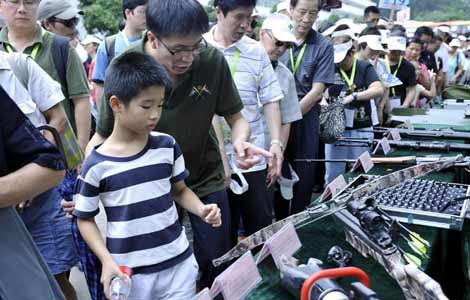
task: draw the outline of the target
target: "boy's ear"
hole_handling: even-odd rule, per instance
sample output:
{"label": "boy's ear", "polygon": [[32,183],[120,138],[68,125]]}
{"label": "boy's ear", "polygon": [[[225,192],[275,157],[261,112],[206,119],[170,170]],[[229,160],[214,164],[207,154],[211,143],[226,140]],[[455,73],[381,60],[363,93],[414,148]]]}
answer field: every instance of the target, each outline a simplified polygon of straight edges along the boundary
{"label": "boy's ear", "polygon": [[119,98],[113,95],[113,96],[110,97],[109,102],[110,106],[114,113],[118,113],[122,111],[124,107],[124,105],[119,99]]}

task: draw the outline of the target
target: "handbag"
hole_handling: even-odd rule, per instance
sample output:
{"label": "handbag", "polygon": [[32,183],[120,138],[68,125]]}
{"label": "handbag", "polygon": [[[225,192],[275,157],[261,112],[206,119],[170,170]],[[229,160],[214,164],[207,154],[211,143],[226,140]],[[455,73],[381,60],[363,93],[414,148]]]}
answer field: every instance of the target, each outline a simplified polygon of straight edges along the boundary
{"label": "handbag", "polygon": [[343,101],[343,97],[338,97],[336,98],[330,98],[327,105],[321,105],[320,116],[320,137],[324,143],[331,144],[336,142],[343,134],[345,130],[346,126],[346,120]]}

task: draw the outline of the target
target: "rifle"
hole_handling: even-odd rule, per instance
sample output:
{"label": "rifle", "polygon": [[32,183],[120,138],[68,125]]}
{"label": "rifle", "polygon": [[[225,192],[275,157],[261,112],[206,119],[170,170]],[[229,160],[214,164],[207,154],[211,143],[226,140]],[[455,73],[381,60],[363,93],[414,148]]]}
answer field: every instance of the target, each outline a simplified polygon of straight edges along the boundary
{"label": "rifle", "polygon": [[[470,144],[450,143],[442,142],[410,141],[392,141],[389,141],[390,147],[411,149],[418,150],[436,150],[449,152],[450,151],[470,151]],[[337,146],[344,146],[348,147],[355,146],[367,146],[372,147],[378,144],[381,140],[377,139],[355,138],[341,138],[334,144]]]}
{"label": "rifle", "polygon": [[[429,130],[414,130],[399,128],[393,128],[400,133],[401,136],[410,137],[419,137],[436,139],[438,138],[449,139],[466,140],[470,140],[470,133],[444,130],[445,131]],[[359,131],[364,132],[370,132],[382,134],[385,138],[390,132],[392,128],[378,127],[374,127],[374,129],[370,130],[365,129],[363,130],[360,129]]]}
{"label": "rifle", "polygon": [[[356,200],[365,203],[367,195],[372,195],[376,192],[398,184],[406,180],[421,176],[448,168],[461,161],[462,156],[458,156],[452,159],[422,164],[414,166],[391,173],[374,180],[366,185],[361,186],[347,193],[343,190],[328,201],[308,207],[305,211],[299,213],[286,218],[270,225],[256,232],[240,242],[232,249],[222,256],[212,261],[213,265],[217,267],[242,255],[246,252],[264,243],[287,223],[291,223],[295,226],[300,227],[336,213],[346,208],[349,202]],[[383,264],[392,277],[399,283],[407,299],[427,299],[431,300],[440,299],[447,299],[435,293],[432,297],[422,298],[420,293],[416,289],[416,278],[407,275],[412,274],[423,277],[428,276],[421,271],[404,265],[405,258],[402,253],[397,253],[393,256],[381,255],[381,259],[388,262]],[[359,240],[364,235],[356,235]],[[367,242],[363,244],[367,247]],[[374,259],[379,259],[375,255]],[[406,270],[410,268],[410,273]],[[403,272],[395,272],[397,270]]]}
{"label": "rifle", "polygon": [[[406,156],[402,156],[400,157],[373,157],[371,158],[374,164],[383,164],[406,165],[413,165],[426,163],[439,161],[449,159],[455,158],[456,157],[442,157],[438,156],[434,157],[428,157]],[[335,163],[339,163],[354,164],[358,160],[350,159],[294,159],[295,162],[300,162],[311,163],[316,162]],[[466,156],[461,158],[460,162],[453,165],[456,167],[469,167],[470,163],[470,157]]]}

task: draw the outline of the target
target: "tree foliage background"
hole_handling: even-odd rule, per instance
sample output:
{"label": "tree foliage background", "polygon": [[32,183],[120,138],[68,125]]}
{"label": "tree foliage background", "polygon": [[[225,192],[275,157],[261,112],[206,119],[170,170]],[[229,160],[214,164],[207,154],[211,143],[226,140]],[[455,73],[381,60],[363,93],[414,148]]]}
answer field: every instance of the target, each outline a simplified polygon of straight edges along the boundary
{"label": "tree foliage background", "polygon": [[119,23],[122,19],[122,0],[80,0],[83,9],[85,13],[84,18],[85,26],[88,32],[92,32],[113,33],[118,31],[119,27]]}
{"label": "tree foliage background", "polygon": [[470,20],[470,0],[431,0],[433,1],[425,0],[411,0],[411,6],[412,18],[417,20],[426,21],[440,21],[463,20]]}

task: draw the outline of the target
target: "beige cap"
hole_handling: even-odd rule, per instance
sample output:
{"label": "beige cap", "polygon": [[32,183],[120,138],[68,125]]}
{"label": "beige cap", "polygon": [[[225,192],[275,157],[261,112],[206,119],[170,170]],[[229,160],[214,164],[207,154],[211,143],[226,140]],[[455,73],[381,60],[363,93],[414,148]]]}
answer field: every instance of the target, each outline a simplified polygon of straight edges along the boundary
{"label": "beige cap", "polygon": [[348,52],[352,47],[352,42],[351,40],[347,42],[346,43],[334,45],[334,63],[337,64],[342,62],[345,58]]}
{"label": "beige cap", "polygon": [[390,36],[387,41],[387,46],[388,50],[393,51],[393,50],[404,51],[402,52],[406,51],[406,38],[401,36]]}
{"label": "beige cap", "polygon": [[360,37],[359,36],[358,42],[359,44],[366,43],[369,48],[373,50],[385,52],[387,51],[383,48],[381,40],[381,35],[365,35]]}
{"label": "beige cap", "polygon": [[450,41],[449,47],[456,47],[460,48],[461,47],[461,43],[459,39],[452,39],[451,43]]}
{"label": "beige cap", "polygon": [[262,25],[261,29],[266,30],[271,30],[273,34],[276,39],[282,42],[286,42],[295,43],[296,41],[293,24],[289,17],[285,15],[276,13],[271,15],[266,18]]}

